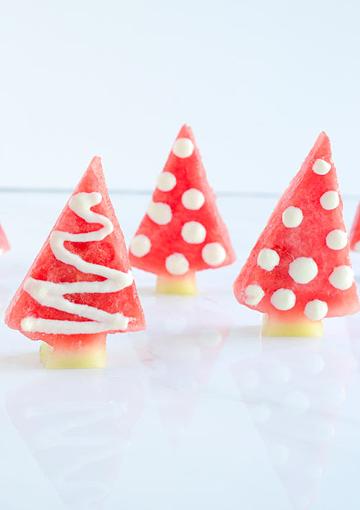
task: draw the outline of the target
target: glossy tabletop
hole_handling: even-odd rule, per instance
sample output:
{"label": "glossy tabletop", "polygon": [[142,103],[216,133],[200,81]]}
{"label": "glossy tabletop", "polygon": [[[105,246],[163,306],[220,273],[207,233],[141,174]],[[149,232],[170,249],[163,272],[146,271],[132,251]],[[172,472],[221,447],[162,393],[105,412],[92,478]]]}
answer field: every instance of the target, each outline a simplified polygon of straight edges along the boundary
{"label": "glossy tabletop", "polygon": [[[148,325],[146,332],[108,336],[108,367],[103,370],[45,371],[38,361],[38,345],[0,323],[0,510],[185,510],[291,510],[358,510],[360,506],[360,316],[327,320],[324,339],[261,339],[259,335],[260,315],[238,305],[232,294],[232,283],[274,204],[275,197],[238,195],[219,198],[219,205],[230,230],[238,260],[232,267],[201,273],[198,278],[200,294],[195,297],[156,296],[153,291],[155,278],[137,270],[135,274]],[[0,306],[3,311],[53,224],[67,197],[64,193],[9,193],[1,193],[0,215],[12,245],[12,251],[0,258]],[[127,239],[135,230],[149,199],[146,195],[113,194],[113,201]],[[351,219],[357,202],[349,199],[345,203],[347,220]]]}

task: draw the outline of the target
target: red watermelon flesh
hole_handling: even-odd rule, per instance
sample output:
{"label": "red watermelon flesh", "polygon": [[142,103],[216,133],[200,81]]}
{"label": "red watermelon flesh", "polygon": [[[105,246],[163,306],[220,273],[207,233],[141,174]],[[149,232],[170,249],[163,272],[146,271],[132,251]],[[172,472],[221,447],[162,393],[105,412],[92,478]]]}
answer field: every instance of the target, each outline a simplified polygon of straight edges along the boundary
{"label": "red watermelon flesh", "polygon": [[350,245],[352,250],[358,252],[360,252],[360,203],[357,208],[357,210],[353,224],[351,229],[350,240]]}
{"label": "red watermelon flesh", "polygon": [[10,250],[10,245],[8,241],[7,237],[4,230],[2,226],[0,224],[0,253],[3,253],[9,250]]}
{"label": "red watermelon flesh", "polygon": [[217,209],[215,195],[208,183],[204,167],[191,128],[185,124],[179,132],[152,197],[152,202],[138,229],[130,247],[130,260],[132,265],[155,274],[168,277],[178,277],[196,271],[224,266],[230,264],[236,259],[226,227]]}
{"label": "red watermelon flesh", "polygon": [[[29,277],[50,282],[59,283],[103,281],[103,277],[96,275],[82,273],[75,266],[63,263],[55,257],[49,243],[48,238],[10,304],[6,313],[6,323],[12,328],[20,330],[23,334],[34,340],[42,340],[52,345],[69,347],[80,342],[86,344],[95,341],[101,334],[86,334],[74,335],[41,333],[24,331],[21,327],[21,321],[26,317],[73,321],[86,321],[83,317],[49,307],[41,305],[24,290],[24,283]],[[86,172],[74,192],[72,196],[80,192],[99,192],[102,197],[102,202],[90,209],[95,212],[99,213],[110,219],[114,227],[114,231],[101,241],[91,242],[65,242],[65,247],[71,252],[78,255],[85,261],[126,272],[130,268],[124,239],[109,197],[104,177],[100,157],[94,157]],[[85,304],[112,313],[120,312],[130,319],[127,331],[136,331],[144,328],[144,318],[134,282],[133,284],[118,292],[69,294],[65,296],[67,300],[80,304]],[[88,223],[73,212],[67,204],[60,215],[52,231],[63,231],[76,234],[97,231],[103,226],[99,224]],[[113,333],[119,330],[100,332],[103,333]]]}
{"label": "red watermelon flesh", "polygon": [[335,168],[331,158],[330,141],[325,133],[321,133],[298,173],[282,196],[234,284],[235,295],[240,303],[283,321],[304,319],[319,320],[325,316],[338,316],[350,314],[359,310],[359,304],[349,256],[349,245],[345,229],[342,206]]}

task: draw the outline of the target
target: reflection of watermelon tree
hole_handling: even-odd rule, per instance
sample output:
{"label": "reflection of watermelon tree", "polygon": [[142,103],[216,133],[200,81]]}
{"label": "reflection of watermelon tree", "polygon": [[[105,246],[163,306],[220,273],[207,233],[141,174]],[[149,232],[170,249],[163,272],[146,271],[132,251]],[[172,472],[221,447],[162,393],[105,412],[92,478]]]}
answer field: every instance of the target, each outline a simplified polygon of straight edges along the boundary
{"label": "reflection of watermelon tree", "polygon": [[29,271],[8,309],[6,316],[7,324],[32,339],[46,342],[42,347],[41,354],[43,363],[49,367],[99,367],[105,365],[105,345],[107,333],[134,331],[144,328],[144,318],[130,270],[124,239],[107,192],[100,159],[96,157],[92,161],[88,169],[65,207],[49,237]]}
{"label": "reflection of watermelon tree", "polygon": [[241,406],[245,405],[252,419],[253,423],[269,454],[268,459],[280,479],[284,489],[296,510],[308,510],[315,506],[321,484],[321,476],[327,465],[331,451],[332,443],[347,393],[348,386],[353,376],[354,362],[350,353],[339,344],[339,349],[336,341],[326,345],[320,342],[305,342],[298,340],[288,343],[273,338],[271,342],[254,342],[251,352],[245,351],[237,344],[238,350],[232,351],[231,372],[236,380],[241,400]]}
{"label": "reflection of watermelon tree", "polygon": [[349,255],[348,239],[346,234],[335,168],[331,159],[331,151],[329,139],[325,133],[321,133],[301,168],[277,205],[265,229],[258,240],[235,283],[235,294],[240,303],[267,314],[263,330],[263,335],[278,336],[318,336],[322,334],[322,319],[327,316],[340,316],[357,312],[359,305]]}
{"label": "reflection of watermelon tree", "polygon": [[217,209],[214,194],[207,181],[205,170],[190,127],[184,125],[178,134],[163,171],[160,175],[149,208],[138,229],[130,247],[130,259],[133,266],[158,275],[157,291],[167,293],[192,294],[196,293],[195,278],[195,271],[224,266],[232,263],[235,257],[226,228]]}
{"label": "reflection of watermelon tree", "polygon": [[[6,409],[15,427],[36,461],[47,480],[53,485],[68,510],[97,510],[108,508],[106,500],[116,490],[129,443],[137,422],[142,418],[145,395],[141,371],[136,370],[120,372],[109,369],[100,376],[81,372],[72,372],[65,377],[61,372],[55,372],[51,378],[35,378],[8,394]],[[49,501],[49,509],[54,507]]]}
{"label": "reflection of watermelon tree", "polygon": [[147,334],[148,342],[138,350],[140,356],[152,370],[148,370],[149,378],[149,387],[152,398],[156,405],[163,427],[173,440],[177,440],[192,420],[202,392],[206,386],[212,374],[216,362],[223,345],[226,334],[221,331],[209,330],[205,329],[196,333],[164,334]]}

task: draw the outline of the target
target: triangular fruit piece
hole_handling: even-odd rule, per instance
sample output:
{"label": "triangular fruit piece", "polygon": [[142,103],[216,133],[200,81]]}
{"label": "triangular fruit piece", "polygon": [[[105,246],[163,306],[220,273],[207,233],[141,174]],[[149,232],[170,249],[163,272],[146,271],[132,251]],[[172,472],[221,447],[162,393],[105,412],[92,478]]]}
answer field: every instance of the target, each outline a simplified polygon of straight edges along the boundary
{"label": "triangular fruit piece", "polygon": [[164,169],[160,174],[148,209],[130,245],[130,260],[133,266],[158,275],[158,291],[168,293],[187,293],[191,294],[195,292],[195,272],[202,270],[221,267],[232,263],[236,259],[226,227],[217,209],[215,195],[208,183],[204,167],[191,128],[185,124],[181,129],[174,143]]}
{"label": "triangular fruit piece", "polygon": [[350,246],[353,251],[360,252],[360,203],[357,208],[357,210],[353,224],[351,229],[350,238]]}
{"label": "triangular fruit piece", "polygon": [[12,328],[17,329],[29,338],[46,342],[42,348],[42,357],[46,365],[55,367],[96,366],[104,364],[106,334],[144,329],[144,317],[130,269],[125,242],[108,194],[100,158],[95,156],[66,205],[48,238],[13,299],[6,313],[6,323]]}
{"label": "triangular fruit piece", "polygon": [[240,303],[266,314],[267,318],[262,334],[273,336],[318,336],[322,334],[322,325],[321,321],[324,317],[348,315],[358,311],[359,303],[349,256],[349,244],[343,218],[342,202],[340,196],[335,167],[331,158],[331,149],[329,139],[325,133],[321,133],[301,168],[280,200],[236,281],[234,287],[236,297]]}
{"label": "triangular fruit piece", "polygon": [[10,250],[10,245],[4,230],[2,226],[0,224],[0,254],[5,253],[5,252]]}

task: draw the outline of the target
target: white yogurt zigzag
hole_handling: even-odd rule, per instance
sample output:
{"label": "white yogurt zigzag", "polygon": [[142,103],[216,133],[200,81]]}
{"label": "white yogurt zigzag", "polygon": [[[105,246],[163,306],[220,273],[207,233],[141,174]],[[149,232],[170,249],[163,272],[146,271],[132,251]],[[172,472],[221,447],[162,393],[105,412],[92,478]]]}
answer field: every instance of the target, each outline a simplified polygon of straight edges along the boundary
{"label": "white yogurt zigzag", "polygon": [[101,229],[92,232],[76,234],[60,231],[53,231],[50,236],[50,246],[55,258],[65,264],[73,266],[82,273],[97,275],[106,278],[102,281],[57,283],[29,278],[24,282],[24,290],[41,305],[89,319],[90,321],[55,320],[30,317],[25,317],[21,322],[22,331],[55,334],[92,334],[112,330],[126,330],[130,319],[121,313],[110,313],[92,306],[71,302],[63,297],[69,294],[94,293],[108,293],[120,291],[132,285],[133,277],[130,271],[124,272],[101,265],[87,262],[77,255],[67,250],[64,245],[65,241],[80,242],[86,242],[101,241],[113,232],[114,227],[111,221],[106,216],[93,212],[91,208],[101,203],[102,195],[97,192],[88,193],[81,192],[71,197],[68,206],[73,212],[88,223],[94,223],[104,225]]}

